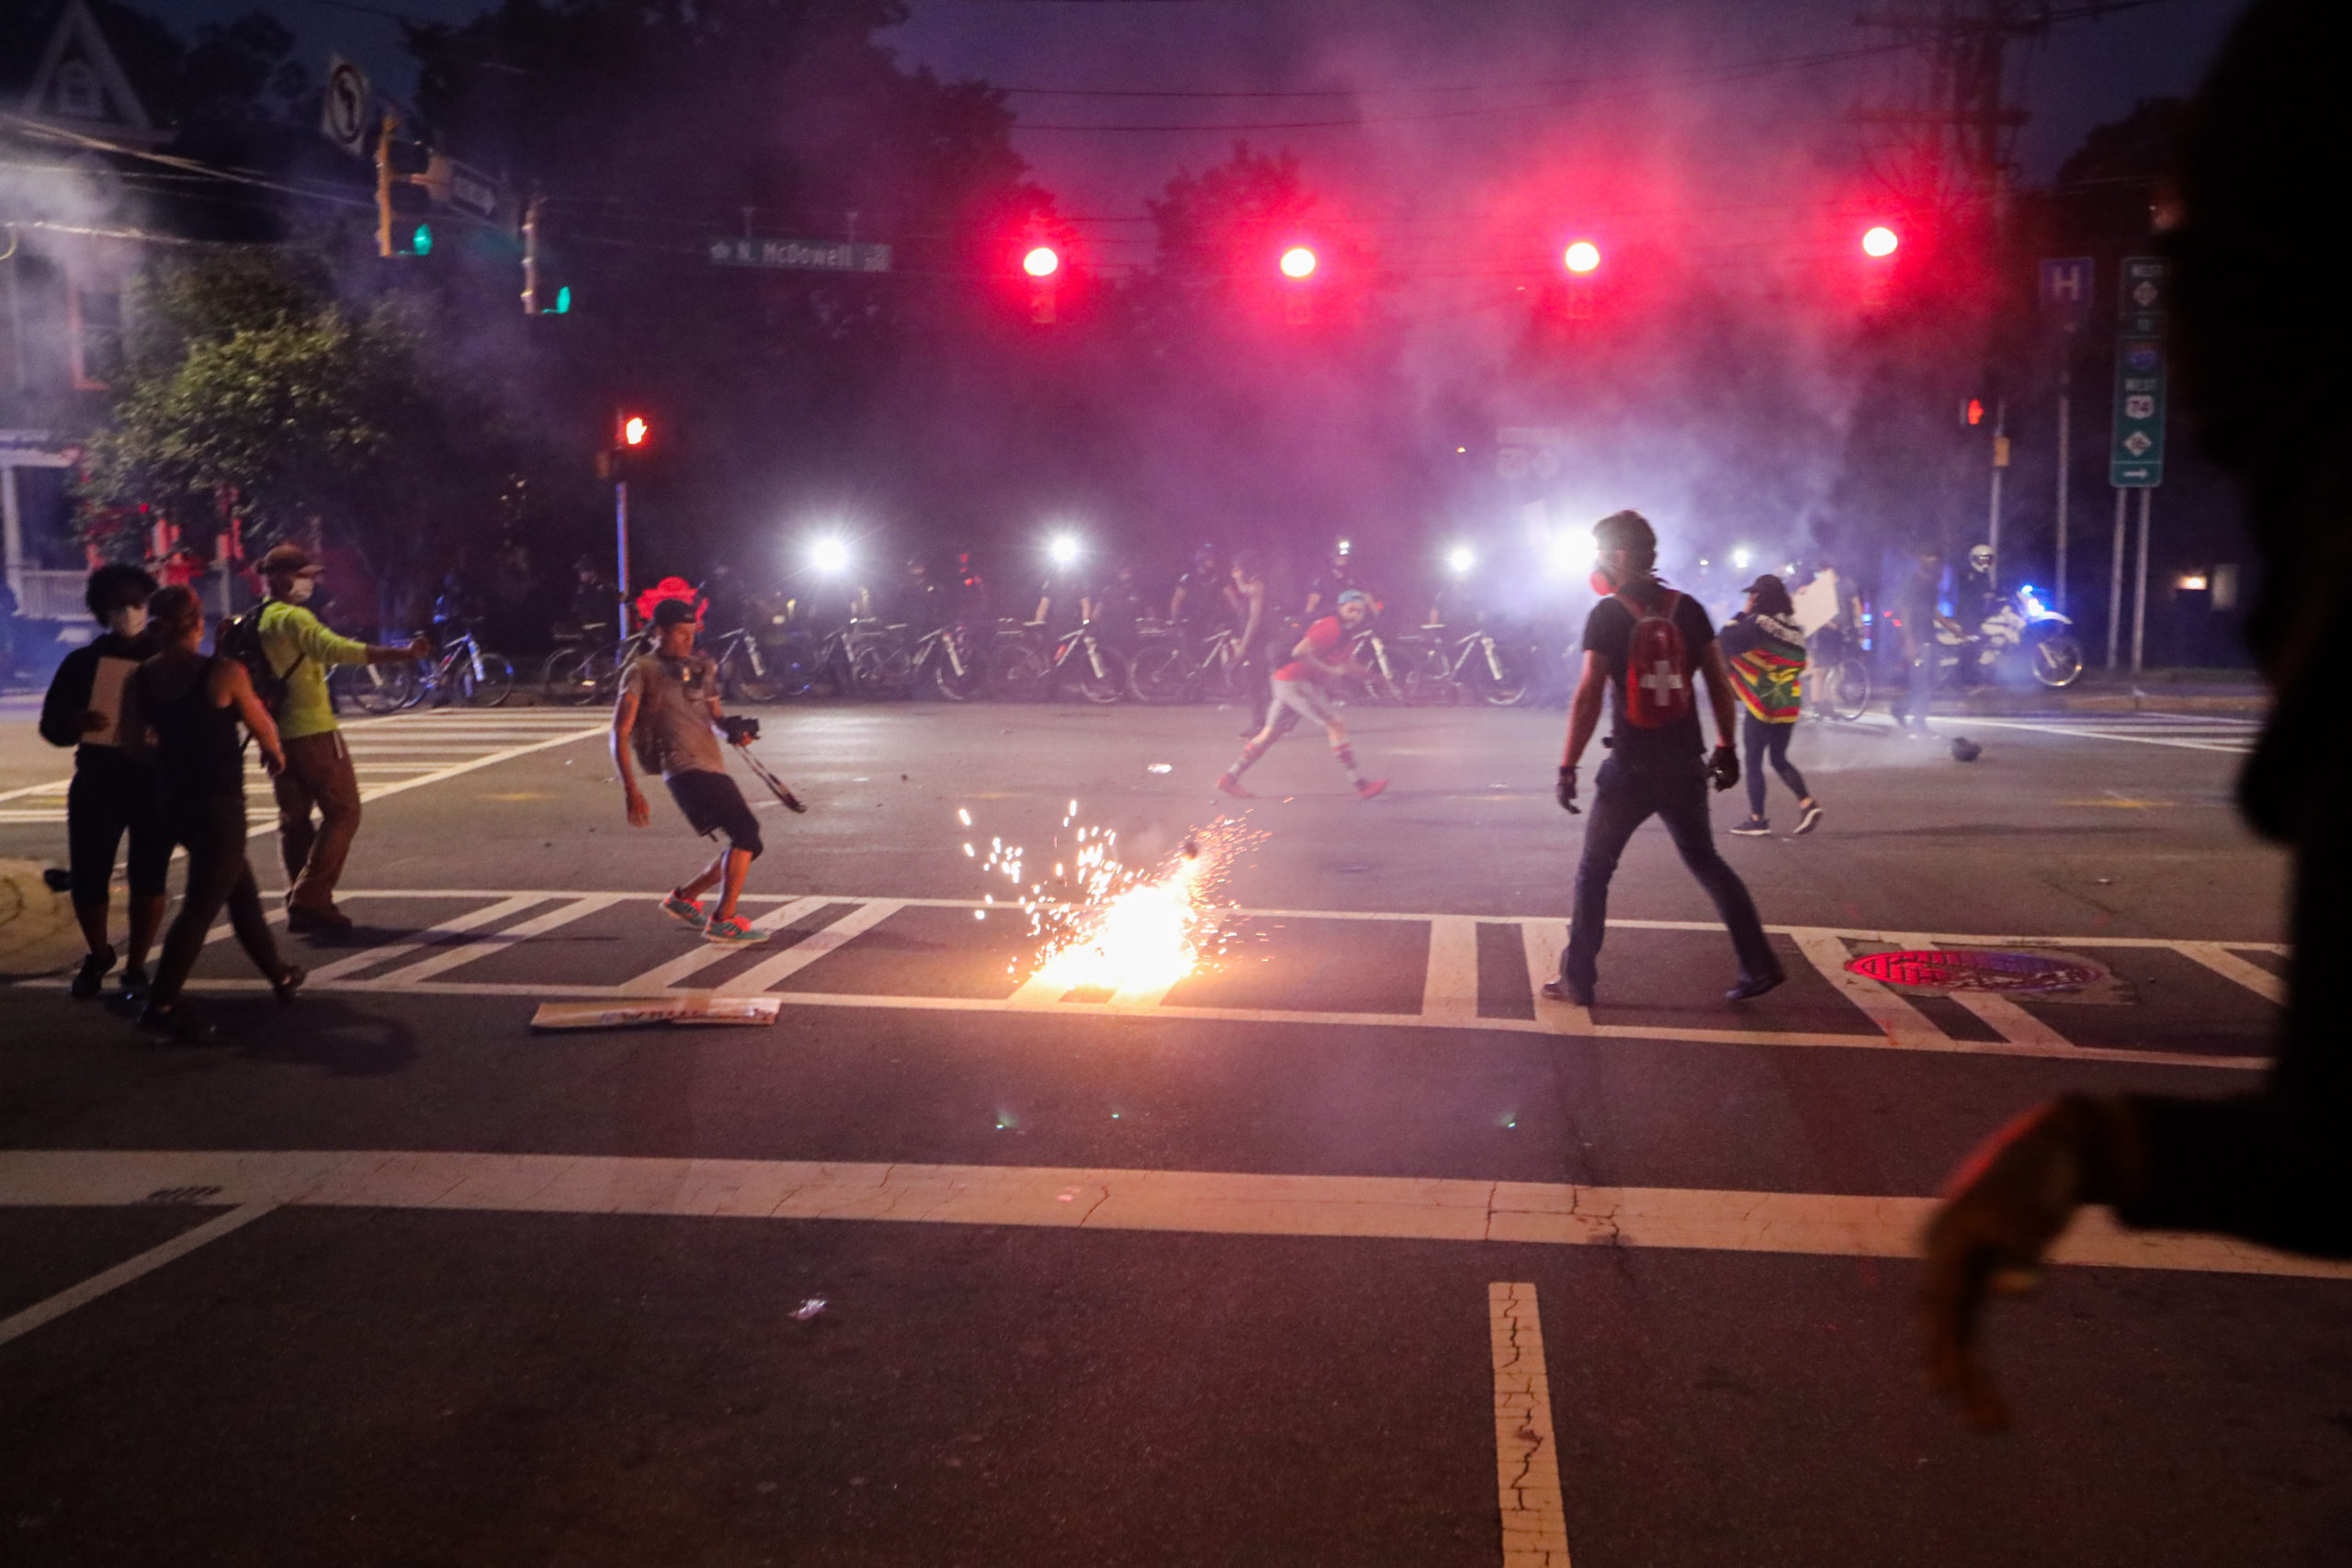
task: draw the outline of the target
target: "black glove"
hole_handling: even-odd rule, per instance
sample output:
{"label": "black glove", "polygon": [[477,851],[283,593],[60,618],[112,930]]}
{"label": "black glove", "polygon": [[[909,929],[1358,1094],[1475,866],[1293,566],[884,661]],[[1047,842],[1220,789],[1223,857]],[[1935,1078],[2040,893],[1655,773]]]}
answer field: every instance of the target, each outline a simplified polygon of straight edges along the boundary
{"label": "black glove", "polygon": [[1562,765],[1558,770],[1555,796],[1563,809],[1571,814],[1580,814],[1580,809],[1576,803],[1577,791],[1577,768],[1572,765]]}
{"label": "black glove", "polygon": [[1729,791],[1740,782],[1740,767],[1735,747],[1728,742],[1717,744],[1707,764],[1707,770],[1715,790],[1720,793]]}

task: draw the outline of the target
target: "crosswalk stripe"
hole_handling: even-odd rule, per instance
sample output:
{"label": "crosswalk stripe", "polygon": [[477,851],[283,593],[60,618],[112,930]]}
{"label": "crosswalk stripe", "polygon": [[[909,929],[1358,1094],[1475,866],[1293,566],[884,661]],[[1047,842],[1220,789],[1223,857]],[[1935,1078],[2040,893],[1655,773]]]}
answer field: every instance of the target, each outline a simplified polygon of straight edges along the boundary
{"label": "crosswalk stripe", "polygon": [[465,934],[503,920],[545,900],[532,896],[516,896],[463,913],[424,931],[411,940],[369,948],[317,968],[309,975],[309,984],[322,985],[351,977],[362,970],[380,967],[417,951],[436,945],[447,938]]}
{"label": "crosswalk stripe", "polygon": [[[707,942],[678,957],[653,967],[622,983],[622,991],[639,995],[672,988],[707,966],[716,964],[734,949],[719,944]],[[769,935],[825,907],[830,901],[818,896],[786,901],[749,922],[753,930]]]}
{"label": "crosswalk stripe", "polygon": [[391,987],[415,983],[500,953],[519,942],[541,936],[620,901],[622,894],[588,895],[553,910],[506,928],[481,941],[446,945],[440,952],[374,977],[375,982]]}
{"label": "crosswalk stripe", "polygon": [[1421,1012],[1424,1017],[1453,1019],[1468,1023],[1476,1021],[1480,997],[1476,922],[1465,917],[1445,916],[1430,921],[1429,944]]}
{"label": "crosswalk stripe", "polygon": [[[421,1211],[1011,1225],[1044,1228],[1685,1249],[1803,1256],[1910,1258],[1938,1201],[1928,1197],[1592,1186],[1455,1178],[1382,1177],[435,1151],[93,1150],[0,1149],[0,1207],[119,1207],[171,1189],[210,1189],[207,1201],[232,1208],[258,1203]],[[2054,1264],[2352,1281],[2352,1264],[2285,1254],[2226,1236],[2123,1230],[2104,1209],[2084,1209],[2051,1251]]]}
{"label": "crosswalk stripe", "polygon": [[2189,942],[2177,944],[2178,951],[2194,961],[2275,1003],[2284,1005],[2287,999],[2286,985],[2282,977],[2248,961],[2216,942]]}
{"label": "crosswalk stripe", "polygon": [[[2052,1026],[2006,997],[1987,992],[1962,989],[1951,993],[1952,1000],[1990,1026],[2006,1041],[2056,1051],[2071,1051],[2075,1045]],[[1933,951],[1941,946],[1926,934],[1905,933],[1894,939],[1894,945],[1905,950]]]}
{"label": "crosswalk stripe", "polygon": [[1535,1283],[1496,1282],[1489,1285],[1490,1331],[1501,1536],[1505,1568],[1570,1568],[1546,1366]]}
{"label": "crosswalk stripe", "polygon": [[895,900],[872,900],[842,916],[792,947],[752,966],[714,988],[721,995],[761,994],[897,913],[904,905]]}
{"label": "crosswalk stripe", "polygon": [[1800,930],[1792,933],[1798,948],[1822,976],[1897,1046],[1934,1046],[1948,1041],[1949,1037],[1905,998],[1875,980],[1846,968],[1851,955],[1844,939],[1830,931]]}

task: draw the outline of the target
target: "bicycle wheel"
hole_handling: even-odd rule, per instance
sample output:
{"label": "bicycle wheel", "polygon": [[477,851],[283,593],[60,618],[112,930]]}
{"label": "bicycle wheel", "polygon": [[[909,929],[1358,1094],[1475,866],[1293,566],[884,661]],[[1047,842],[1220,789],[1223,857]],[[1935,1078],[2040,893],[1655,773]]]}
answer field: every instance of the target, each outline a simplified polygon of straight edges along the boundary
{"label": "bicycle wheel", "polygon": [[[944,646],[933,656],[931,670],[933,685],[940,696],[954,702],[970,702],[981,694],[985,682],[987,671],[968,647],[960,643],[952,649]],[[958,659],[963,662],[960,673],[956,666]]]}
{"label": "bicycle wheel", "polygon": [[1202,690],[1209,700],[1222,703],[1237,701],[1244,696],[1244,657],[1237,646],[1228,645],[1214,652],[1203,672]]}
{"label": "bicycle wheel", "polygon": [[458,669],[460,700],[468,706],[493,707],[503,705],[514,691],[514,673],[511,660],[502,654],[485,650],[479,652],[472,660],[461,660]]}
{"label": "bicycle wheel", "polygon": [[344,666],[345,694],[363,712],[379,715],[393,713],[415,701],[420,690],[416,665],[407,662],[380,665]]}
{"label": "bicycle wheel", "polygon": [[851,676],[853,686],[859,695],[871,700],[888,700],[906,695],[910,673],[910,655],[903,647],[868,646],[858,650],[852,660]]}
{"label": "bicycle wheel", "polygon": [[1524,705],[1531,685],[1523,659],[1499,639],[1491,640],[1474,653],[1470,662],[1483,700],[1489,705],[1507,708]]}
{"label": "bicycle wheel", "polygon": [[1849,722],[1859,719],[1867,708],[1872,694],[1871,681],[1868,667],[1860,659],[1849,657],[1839,661],[1827,671],[1828,684],[1824,695],[1825,705],[1832,718]]}
{"label": "bicycle wheel", "polygon": [[595,682],[587,676],[590,650],[581,648],[560,649],[548,656],[542,668],[541,687],[544,700],[555,705],[577,705],[590,702],[596,694]]}
{"label": "bicycle wheel", "polygon": [[[754,656],[748,644],[731,650],[721,668],[722,685],[731,701],[764,705],[777,700],[782,684],[764,656],[759,660],[762,668],[754,668]],[[781,658],[781,650],[774,657]]]}
{"label": "bicycle wheel", "polygon": [[1005,643],[997,649],[989,664],[989,681],[1000,696],[1008,701],[1043,701],[1049,695],[1055,682],[1048,654],[1030,641],[1023,640]]}
{"label": "bicycle wheel", "polygon": [[587,694],[582,700],[609,700],[616,694],[622,655],[618,647],[608,646],[592,651],[583,662],[582,676]]}
{"label": "bicycle wheel", "polygon": [[1074,666],[1079,692],[1089,701],[1101,705],[1114,704],[1120,700],[1129,682],[1129,669],[1126,660],[1115,650],[1098,642],[1090,649],[1083,648],[1073,650],[1068,664]]}
{"label": "bicycle wheel", "polygon": [[1413,705],[1450,705],[1458,699],[1458,689],[1452,679],[1450,663],[1443,650],[1435,647],[1424,647],[1411,657],[1405,673],[1405,695],[1407,703]]}
{"label": "bicycle wheel", "polygon": [[1152,705],[1171,705],[1191,700],[1193,671],[1190,660],[1182,647],[1165,643],[1144,648],[1132,660],[1129,688],[1138,702]]}

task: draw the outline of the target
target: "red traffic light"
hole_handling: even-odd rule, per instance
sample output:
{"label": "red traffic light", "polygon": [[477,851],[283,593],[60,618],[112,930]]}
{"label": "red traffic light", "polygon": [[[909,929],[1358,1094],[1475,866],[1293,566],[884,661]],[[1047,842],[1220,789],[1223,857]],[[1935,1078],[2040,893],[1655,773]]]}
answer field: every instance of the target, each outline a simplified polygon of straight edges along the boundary
{"label": "red traffic light", "polygon": [[1279,262],[1280,269],[1285,276],[1295,280],[1304,280],[1315,272],[1317,263],[1316,253],[1306,246],[1293,246],[1283,253]]}
{"label": "red traffic light", "polygon": [[1589,241],[1579,240],[1567,246],[1564,255],[1564,265],[1569,272],[1580,275],[1592,273],[1600,264],[1600,254],[1597,245]]}
{"label": "red traffic light", "polygon": [[635,448],[644,444],[650,432],[648,423],[643,417],[632,415],[625,418],[622,422],[619,432],[623,446]]}
{"label": "red traffic light", "polygon": [[1963,411],[1963,419],[1965,423],[1970,426],[1981,425],[1984,412],[1984,408],[1981,399],[1972,398],[1966,400]]}
{"label": "red traffic light", "polygon": [[1023,258],[1023,269],[1031,276],[1040,278],[1050,276],[1059,269],[1060,259],[1057,251],[1049,245],[1039,244],[1030,249]]}
{"label": "red traffic light", "polygon": [[1861,238],[1861,248],[1867,255],[1875,258],[1883,258],[1892,255],[1899,246],[1899,238],[1894,230],[1884,225],[1877,225],[1868,230]]}

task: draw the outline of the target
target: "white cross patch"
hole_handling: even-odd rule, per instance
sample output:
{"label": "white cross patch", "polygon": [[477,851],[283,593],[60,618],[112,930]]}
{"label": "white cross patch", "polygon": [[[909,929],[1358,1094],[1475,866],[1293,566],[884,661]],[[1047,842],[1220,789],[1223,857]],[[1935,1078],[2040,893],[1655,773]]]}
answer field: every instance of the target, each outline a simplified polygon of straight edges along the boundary
{"label": "white cross patch", "polygon": [[1684,687],[1686,679],[1675,671],[1669,661],[1661,660],[1655,663],[1651,671],[1639,676],[1638,683],[1643,689],[1661,698]]}

